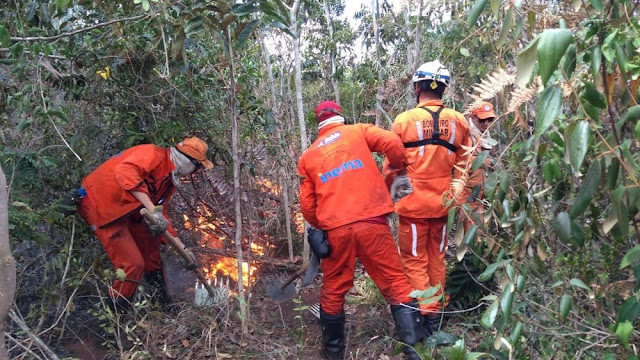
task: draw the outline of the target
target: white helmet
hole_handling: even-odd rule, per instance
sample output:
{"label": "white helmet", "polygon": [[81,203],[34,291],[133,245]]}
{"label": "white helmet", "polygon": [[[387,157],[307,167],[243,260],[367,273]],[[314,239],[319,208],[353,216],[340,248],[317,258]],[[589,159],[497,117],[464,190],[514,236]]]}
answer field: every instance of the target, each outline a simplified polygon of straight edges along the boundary
{"label": "white helmet", "polygon": [[415,83],[419,81],[432,80],[443,83],[445,86],[449,86],[451,78],[449,72],[439,60],[436,60],[422,64],[416,71],[415,71],[411,80]]}

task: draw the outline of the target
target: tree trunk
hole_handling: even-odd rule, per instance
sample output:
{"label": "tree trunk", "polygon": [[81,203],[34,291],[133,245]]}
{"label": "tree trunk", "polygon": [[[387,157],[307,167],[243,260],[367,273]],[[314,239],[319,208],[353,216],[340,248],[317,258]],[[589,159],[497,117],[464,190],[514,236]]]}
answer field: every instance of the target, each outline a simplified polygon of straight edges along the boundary
{"label": "tree trunk", "polygon": [[337,78],[336,79],[337,65],[336,59],[337,53],[337,48],[333,40],[334,36],[333,25],[331,19],[327,0],[323,0],[324,15],[327,23],[330,39],[331,49],[330,53],[331,71],[331,75],[330,77],[334,93],[335,101],[338,104],[342,106],[340,96]]}
{"label": "tree trunk", "polygon": [[240,316],[242,325],[242,333],[246,335],[248,333],[247,318],[247,313],[248,303],[246,302],[243,281],[243,272],[242,265],[243,261],[242,238],[242,217],[241,204],[240,171],[239,142],[238,138],[239,130],[236,108],[236,101],[234,63],[234,55],[230,29],[225,29],[229,54],[229,66],[230,82],[229,97],[232,125],[232,147],[233,169],[234,198],[235,214],[235,235],[236,255],[238,267],[237,271],[239,280],[237,283],[238,295],[240,302]]}
{"label": "tree trunk", "polygon": [[[301,151],[304,151],[308,146],[308,141],[304,114],[302,94],[302,80],[301,71],[300,48],[300,38],[301,36],[297,22],[297,16],[300,8],[301,0],[296,0],[290,10],[290,20],[292,33],[295,35],[294,41],[295,73],[295,88],[298,119],[300,129]],[[307,240],[306,229],[308,225],[305,221],[305,227],[303,245],[303,259],[308,262],[310,252]]]}
{"label": "tree trunk", "polygon": [[0,359],[8,359],[7,350],[5,346],[5,323],[8,312],[13,303],[16,288],[16,265],[10,249],[8,225],[8,197],[6,179],[5,175],[0,165]]}
{"label": "tree trunk", "polygon": [[[291,210],[289,206],[289,195],[288,178],[286,174],[287,163],[281,163],[279,171],[280,184],[282,185],[282,199],[285,217],[285,225],[289,255],[289,259],[293,261],[293,243],[291,229]],[[271,98],[271,102],[270,106],[274,114],[278,114],[276,95],[276,90],[270,57],[265,41],[264,34],[261,34],[262,38],[262,50],[267,70],[267,79],[268,77]],[[283,125],[277,122],[275,128],[277,137],[286,147],[287,141],[283,136],[281,126]],[[278,145],[281,161],[285,162],[287,159],[286,149],[283,149],[281,145]]]}
{"label": "tree trunk", "polygon": [[382,97],[382,89],[384,77],[383,69],[381,64],[380,57],[380,49],[379,24],[378,25],[379,9],[378,0],[372,0],[372,7],[373,21],[374,31],[376,64],[378,76],[378,80],[376,96],[375,107],[376,112],[375,125],[381,127],[382,127],[382,119],[381,112],[382,106],[380,101]]}

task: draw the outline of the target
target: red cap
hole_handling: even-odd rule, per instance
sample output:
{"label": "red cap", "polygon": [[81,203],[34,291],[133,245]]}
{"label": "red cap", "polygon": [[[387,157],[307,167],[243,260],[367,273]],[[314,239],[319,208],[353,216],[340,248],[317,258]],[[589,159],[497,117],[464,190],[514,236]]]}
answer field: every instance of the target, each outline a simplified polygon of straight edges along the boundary
{"label": "red cap", "polygon": [[329,118],[337,115],[342,116],[342,110],[340,106],[336,103],[332,101],[324,101],[317,106],[315,110],[315,120],[319,123]]}
{"label": "red cap", "polygon": [[496,116],[493,109],[493,105],[489,102],[483,102],[478,106],[471,111],[471,115],[475,115],[480,119],[495,118]]}

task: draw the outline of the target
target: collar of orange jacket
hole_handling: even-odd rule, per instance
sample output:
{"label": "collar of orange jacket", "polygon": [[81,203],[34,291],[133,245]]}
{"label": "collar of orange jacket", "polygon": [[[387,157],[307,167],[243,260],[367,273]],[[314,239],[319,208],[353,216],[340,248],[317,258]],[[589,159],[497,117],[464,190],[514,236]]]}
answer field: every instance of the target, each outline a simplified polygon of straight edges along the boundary
{"label": "collar of orange jacket", "polygon": [[333,124],[330,124],[320,129],[318,134],[319,136],[324,134],[331,130],[332,129],[339,126],[343,126],[345,124],[343,123],[337,123]]}
{"label": "collar of orange jacket", "polygon": [[433,99],[435,100],[428,100],[420,103],[415,107],[439,106],[443,106],[443,104],[442,100],[438,99]]}

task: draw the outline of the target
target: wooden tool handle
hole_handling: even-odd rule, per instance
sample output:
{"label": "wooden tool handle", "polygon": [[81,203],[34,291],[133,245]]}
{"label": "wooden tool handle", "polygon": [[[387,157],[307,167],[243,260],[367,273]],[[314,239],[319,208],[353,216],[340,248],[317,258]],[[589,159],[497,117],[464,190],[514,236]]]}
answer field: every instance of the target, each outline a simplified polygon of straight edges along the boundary
{"label": "wooden tool handle", "polygon": [[[171,246],[176,249],[176,250],[187,263],[192,266],[195,273],[200,281],[206,289],[211,297],[215,297],[215,293],[213,289],[208,282],[207,279],[200,268],[182,247],[178,245],[178,243],[174,236],[168,231],[165,230],[163,234]],[[154,224],[158,223],[156,219],[151,212],[150,212],[145,208],[140,209],[140,213],[149,223]]]}
{"label": "wooden tool handle", "polygon": [[288,278],[287,278],[285,282],[281,285],[280,290],[282,290],[285,288],[304,273],[308,267],[310,262],[308,261],[302,265],[297,271]]}

